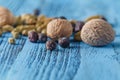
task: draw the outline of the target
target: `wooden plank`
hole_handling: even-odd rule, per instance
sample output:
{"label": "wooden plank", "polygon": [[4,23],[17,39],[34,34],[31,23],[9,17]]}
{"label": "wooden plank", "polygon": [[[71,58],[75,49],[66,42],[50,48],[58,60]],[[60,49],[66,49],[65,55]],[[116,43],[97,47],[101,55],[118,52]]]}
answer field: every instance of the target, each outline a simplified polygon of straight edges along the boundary
{"label": "wooden plank", "polygon": [[[95,48],[97,47],[91,47],[87,45],[82,43],[81,46],[82,44],[81,55],[81,63],[78,71],[74,79],[75,80],[81,80],[79,79],[86,80],[120,80],[120,75],[119,77],[120,71],[119,73],[120,67],[118,66],[120,66],[119,62],[120,60],[118,60],[119,54],[120,53],[119,50],[120,52],[119,48],[120,44],[118,43],[120,40],[120,38],[118,42],[118,36],[113,43],[114,44],[114,48],[113,50],[113,45],[109,45],[105,47],[101,47]],[[116,54],[117,51],[118,55]],[[116,49],[116,52],[115,51]]]}

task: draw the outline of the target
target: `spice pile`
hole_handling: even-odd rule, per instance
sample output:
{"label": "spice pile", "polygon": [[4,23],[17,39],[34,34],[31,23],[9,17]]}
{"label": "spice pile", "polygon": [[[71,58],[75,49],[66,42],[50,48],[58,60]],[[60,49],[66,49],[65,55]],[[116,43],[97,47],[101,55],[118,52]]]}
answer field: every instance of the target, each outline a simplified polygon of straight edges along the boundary
{"label": "spice pile", "polygon": [[98,15],[92,16],[88,18],[84,21],[79,21],[73,20],[69,21],[68,19],[63,16],[51,18],[49,18],[43,15],[39,15],[40,13],[38,9],[37,8],[34,12],[34,14],[25,14],[18,16],[13,16],[13,15],[8,9],[1,7],[0,8],[0,35],[5,32],[11,32],[12,36],[12,37],[8,39],[9,43],[14,44],[16,39],[20,37],[20,35],[27,36],[30,41],[30,42],[37,43],[46,43],[46,48],[49,50],[53,50],[56,48],[57,44],[57,43],[63,48],[67,48],[70,46],[70,42],[69,38],[73,33],[74,37],[74,41],[82,41],[90,45],[95,46],[102,46],[106,45],[114,40],[115,33],[111,26],[103,16]]}

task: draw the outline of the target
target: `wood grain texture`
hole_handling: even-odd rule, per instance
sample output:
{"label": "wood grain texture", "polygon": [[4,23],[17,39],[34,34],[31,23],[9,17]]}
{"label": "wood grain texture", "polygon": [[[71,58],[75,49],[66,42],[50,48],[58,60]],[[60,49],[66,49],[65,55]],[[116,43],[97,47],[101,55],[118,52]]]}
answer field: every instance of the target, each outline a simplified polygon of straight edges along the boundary
{"label": "wood grain texture", "polygon": [[46,50],[45,48],[45,44],[35,43],[31,43],[26,37],[22,36],[18,39],[16,40],[16,44],[12,45],[7,42],[7,39],[12,36],[11,35],[10,33],[6,33],[1,36],[3,37],[0,37],[0,80],[120,80],[120,26],[120,14],[119,8],[120,6],[120,0],[112,1],[114,0],[99,0],[101,1],[95,0],[43,0],[13,0],[15,1],[7,0],[0,0],[0,5],[9,8],[15,15],[19,15],[25,13],[32,13],[32,12],[35,8],[39,8],[40,9],[42,14],[44,14],[49,17],[64,16],[66,16],[69,20],[74,19],[79,20],[83,20],[89,16],[92,15],[99,14],[104,15],[107,19],[113,26],[113,27],[116,32],[116,37],[114,41],[110,44],[104,47],[92,47],[83,43],[84,42],[71,42],[70,46],[72,47],[65,49],[61,49],[59,45],[56,50],[51,52]]}

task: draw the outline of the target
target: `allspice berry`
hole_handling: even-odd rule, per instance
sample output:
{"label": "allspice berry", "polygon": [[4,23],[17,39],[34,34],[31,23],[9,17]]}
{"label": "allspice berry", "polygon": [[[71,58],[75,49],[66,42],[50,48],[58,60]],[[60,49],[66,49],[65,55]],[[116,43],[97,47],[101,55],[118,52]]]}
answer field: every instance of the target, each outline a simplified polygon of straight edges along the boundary
{"label": "allspice berry", "polygon": [[51,51],[55,49],[56,49],[57,46],[55,41],[51,40],[48,40],[46,43],[46,49]]}
{"label": "allspice berry", "polygon": [[52,20],[52,21],[48,23],[47,28],[47,36],[55,40],[59,39],[57,38],[66,37],[70,37],[72,33],[73,29],[71,23],[68,21],[64,19],[54,19],[56,20]]}
{"label": "allspice berry", "polygon": [[95,46],[103,46],[108,44],[113,41],[115,37],[115,33],[113,29],[109,23],[101,19],[95,19],[88,21],[83,27],[81,31],[81,37],[82,41],[90,45]]}
{"label": "allspice berry", "polygon": [[13,14],[7,9],[3,7],[0,7],[0,26],[9,25],[13,24],[15,20]]}
{"label": "allspice berry", "polygon": [[33,31],[29,31],[28,33],[28,37],[30,42],[36,43],[38,39],[38,35],[37,32]]}

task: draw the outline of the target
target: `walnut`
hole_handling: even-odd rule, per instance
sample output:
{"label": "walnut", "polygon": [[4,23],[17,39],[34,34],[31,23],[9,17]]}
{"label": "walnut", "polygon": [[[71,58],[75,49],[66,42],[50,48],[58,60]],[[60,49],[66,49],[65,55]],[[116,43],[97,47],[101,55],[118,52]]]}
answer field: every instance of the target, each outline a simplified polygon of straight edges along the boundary
{"label": "walnut", "polygon": [[90,45],[95,46],[103,46],[108,44],[114,40],[115,34],[115,33],[110,24],[105,21],[101,19],[95,19],[88,21],[83,27],[81,31],[81,37],[82,41]]}
{"label": "walnut", "polygon": [[13,24],[15,20],[13,14],[7,9],[3,7],[0,7],[0,26],[8,25]]}
{"label": "walnut", "polygon": [[57,40],[58,38],[65,37],[70,37],[72,33],[73,28],[72,27],[71,23],[69,21],[62,19],[54,19],[56,20],[52,20],[52,21],[48,23],[47,28],[47,36],[53,39]]}

